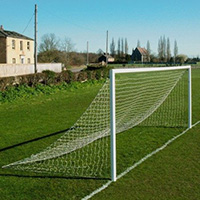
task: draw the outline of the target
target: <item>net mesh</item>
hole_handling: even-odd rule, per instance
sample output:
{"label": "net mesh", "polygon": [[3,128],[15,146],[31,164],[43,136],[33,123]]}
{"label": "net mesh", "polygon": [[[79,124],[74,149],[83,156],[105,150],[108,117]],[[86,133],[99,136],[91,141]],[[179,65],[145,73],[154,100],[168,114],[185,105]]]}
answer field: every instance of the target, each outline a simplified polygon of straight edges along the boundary
{"label": "net mesh", "polygon": [[[77,122],[67,132],[51,145],[42,151],[36,154],[22,160],[4,166],[4,168],[42,173],[57,174],[76,177],[109,177],[110,165],[110,97],[109,80],[107,80],[90,105]],[[116,75],[116,132],[119,133],[137,126],[162,126],[173,127],[186,126],[185,107],[184,76],[185,70],[172,70],[174,71],[150,72],[123,74]]]}

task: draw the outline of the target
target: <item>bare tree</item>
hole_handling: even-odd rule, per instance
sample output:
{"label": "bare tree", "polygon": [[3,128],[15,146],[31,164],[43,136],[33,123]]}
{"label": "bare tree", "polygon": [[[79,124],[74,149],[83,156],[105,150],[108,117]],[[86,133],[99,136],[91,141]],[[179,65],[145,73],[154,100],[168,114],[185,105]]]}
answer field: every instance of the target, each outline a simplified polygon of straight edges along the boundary
{"label": "bare tree", "polygon": [[59,48],[59,41],[56,37],[55,34],[51,33],[50,34],[46,34],[42,36],[41,41],[39,48],[39,52],[43,52],[47,51],[58,50]]}
{"label": "bare tree", "polygon": [[140,40],[137,40],[137,47],[141,47],[140,42]]}
{"label": "bare tree", "polygon": [[158,57],[160,61],[162,58],[162,38],[161,36],[158,42]]}
{"label": "bare tree", "polygon": [[123,57],[124,53],[124,40],[125,39],[121,38],[121,54]]}
{"label": "bare tree", "polygon": [[128,55],[128,45],[127,38],[125,38],[125,55]]}
{"label": "bare tree", "polygon": [[178,50],[177,41],[175,39],[174,46],[174,63],[176,63],[176,58],[178,54]]}
{"label": "bare tree", "polygon": [[150,63],[150,58],[151,52],[150,43],[148,39],[147,44],[147,48],[148,56],[148,60]]}
{"label": "bare tree", "polygon": [[166,61],[167,56],[166,55],[166,39],[164,35],[163,37],[161,36],[158,42],[158,57],[160,61]]}
{"label": "bare tree", "polygon": [[113,57],[115,54],[115,45],[114,38],[112,38],[112,41],[110,45],[110,53]]}
{"label": "bare tree", "polygon": [[118,56],[122,55],[121,54],[121,51],[120,38],[118,40]]}
{"label": "bare tree", "polygon": [[64,51],[68,53],[73,52],[71,51],[75,51],[74,50],[75,45],[70,38],[66,37],[65,37],[61,44],[61,48],[63,52]]}
{"label": "bare tree", "polygon": [[151,54],[150,43],[148,39],[147,44],[147,51],[149,55]]}
{"label": "bare tree", "polygon": [[74,51],[75,44],[74,44],[70,38],[66,37],[65,37],[63,41],[62,40],[61,48],[63,52],[65,52],[67,63],[70,63],[71,59],[71,57],[70,53],[73,51]]}
{"label": "bare tree", "polygon": [[167,38],[167,62],[169,62],[171,58],[171,54],[170,45],[170,40],[171,39]]}
{"label": "bare tree", "polygon": [[163,60],[165,63],[167,59],[166,52],[166,39],[164,35],[162,41],[162,45],[163,51],[162,49],[163,53]]}

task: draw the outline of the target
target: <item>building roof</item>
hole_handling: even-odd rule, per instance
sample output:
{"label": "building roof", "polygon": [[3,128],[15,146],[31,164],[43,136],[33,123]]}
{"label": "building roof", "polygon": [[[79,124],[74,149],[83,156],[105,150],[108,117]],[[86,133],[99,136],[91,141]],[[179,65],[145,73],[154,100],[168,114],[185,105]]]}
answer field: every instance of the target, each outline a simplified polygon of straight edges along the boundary
{"label": "building roof", "polygon": [[13,31],[8,31],[1,28],[0,29],[0,37],[6,37],[4,38],[9,37],[22,39],[33,40],[33,39],[26,36]]}
{"label": "building roof", "polygon": [[145,48],[137,47],[138,51],[142,54],[140,55],[148,55],[148,52]]}
{"label": "building roof", "polygon": [[99,57],[102,57],[113,58],[111,55],[107,54],[107,56],[106,56],[105,52],[104,54]]}

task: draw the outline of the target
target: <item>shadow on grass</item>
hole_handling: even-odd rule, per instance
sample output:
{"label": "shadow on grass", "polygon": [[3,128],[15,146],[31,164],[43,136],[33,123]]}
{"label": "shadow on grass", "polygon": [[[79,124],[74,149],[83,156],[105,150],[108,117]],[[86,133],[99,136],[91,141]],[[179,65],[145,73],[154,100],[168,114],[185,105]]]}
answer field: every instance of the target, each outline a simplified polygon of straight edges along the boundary
{"label": "shadow on grass", "polygon": [[28,175],[24,175],[10,174],[0,174],[0,177],[12,177],[27,178],[45,178],[43,179],[47,178],[52,179],[52,178],[61,179],[77,179],[81,180],[82,178],[82,180],[86,179],[95,180],[110,180],[110,178],[106,178],[92,177],[75,177],[59,176],[47,176],[43,175],[45,176]]}
{"label": "shadow on grass", "polygon": [[65,132],[71,129],[72,128],[69,128],[64,130],[56,132],[43,136],[39,137],[29,140],[16,144],[10,146],[0,149],[0,152],[2,152],[13,148],[16,147],[26,144],[40,140],[45,138],[57,135]]}

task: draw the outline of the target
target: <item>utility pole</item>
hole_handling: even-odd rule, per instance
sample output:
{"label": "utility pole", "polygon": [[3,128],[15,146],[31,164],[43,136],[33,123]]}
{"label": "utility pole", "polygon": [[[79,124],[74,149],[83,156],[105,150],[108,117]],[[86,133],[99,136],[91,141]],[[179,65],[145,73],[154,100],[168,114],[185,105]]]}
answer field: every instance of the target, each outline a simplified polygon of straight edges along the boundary
{"label": "utility pole", "polygon": [[86,65],[90,64],[89,63],[89,42],[87,40],[87,64]]}
{"label": "utility pole", "polygon": [[34,72],[37,73],[37,4],[35,4],[35,21],[34,34],[35,38],[34,36]]}
{"label": "utility pole", "polygon": [[108,31],[107,29],[106,40],[106,65],[108,65]]}

